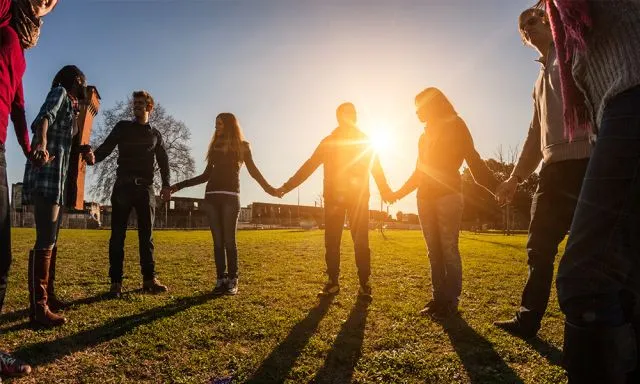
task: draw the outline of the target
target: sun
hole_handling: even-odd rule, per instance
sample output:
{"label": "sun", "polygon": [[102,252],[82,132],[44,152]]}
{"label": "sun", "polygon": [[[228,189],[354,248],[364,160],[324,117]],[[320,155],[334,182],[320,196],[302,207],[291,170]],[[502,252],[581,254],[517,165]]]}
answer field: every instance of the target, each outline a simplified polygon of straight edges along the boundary
{"label": "sun", "polygon": [[370,124],[367,128],[367,132],[372,148],[380,155],[384,155],[389,154],[392,149],[393,145],[393,137],[390,126],[384,123],[380,122]]}

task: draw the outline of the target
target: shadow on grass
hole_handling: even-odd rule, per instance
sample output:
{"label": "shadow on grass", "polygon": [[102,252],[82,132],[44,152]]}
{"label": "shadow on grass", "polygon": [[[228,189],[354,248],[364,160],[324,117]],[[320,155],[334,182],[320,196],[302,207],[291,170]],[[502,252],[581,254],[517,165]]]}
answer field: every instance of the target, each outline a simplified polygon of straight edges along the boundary
{"label": "shadow on grass", "polygon": [[300,354],[317,328],[320,322],[327,312],[333,300],[333,297],[325,297],[320,299],[319,303],[313,308],[309,312],[306,317],[293,326],[286,338],[278,345],[262,363],[247,383],[283,382],[286,378]]}
{"label": "shadow on grass", "polygon": [[490,244],[499,246],[504,247],[516,249],[520,251],[526,251],[526,249],[520,246],[515,245],[497,241],[493,241],[474,237],[466,237],[467,240],[475,241]]}
{"label": "shadow on grass", "polygon": [[436,320],[443,328],[448,335],[454,349],[459,356],[470,379],[470,382],[479,384],[490,383],[523,383],[522,379],[509,367],[493,348],[492,344],[479,334],[460,316],[455,316],[444,320]]}
{"label": "shadow on grass", "polygon": [[[104,292],[97,295],[92,296],[79,299],[72,301],[66,302],[66,303],[70,310],[74,307],[84,305],[89,305],[101,301],[105,300],[110,298],[108,292]],[[17,321],[28,317],[28,309],[21,309],[4,314],[0,316],[0,323],[9,323]]]}
{"label": "shadow on grass", "polygon": [[172,316],[191,307],[202,304],[216,297],[211,292],[191,297],[182,298],[164,306],[151,309],[141,313],[115,319],[107,322],[100,326],[54,340],[31,344],[14,351],[15,356],[30,362],[34,365],[47,364],[65,356],[85,349],[95,345],[115,339],[128,333],[142,325],[149,324],[160,319]]}
{"label": "shadow on grass", "polygon": [[525,341],[534,349],[552,365],[560,366],[562,358],[562,351],[555,346],[551,344],[544,340],[537,338]]}
{"label": "shadow on grass", "polygon": [[342,326],[340,331],[323,365],[315,377],[314,383],[351,383],[355,368],[362,354],[362,348],[367,315],[370,300],[364,299],[358,299],[351,311],[347,320]]}

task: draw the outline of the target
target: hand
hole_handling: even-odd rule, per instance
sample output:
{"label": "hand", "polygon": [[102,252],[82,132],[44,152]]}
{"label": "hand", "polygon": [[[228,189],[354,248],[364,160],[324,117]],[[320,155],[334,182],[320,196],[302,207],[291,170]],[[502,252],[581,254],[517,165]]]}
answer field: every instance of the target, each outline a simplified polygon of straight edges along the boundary
{"label": "hand", "polygon": [[273,196],[281,199],[284,194],[281,189],[282,188],[278,188],[270,187],[269,189],[268,187],[267,193],[268,193]]}
{"label": "hand", "polygon": [[395,201],[393,194],[394,193],[390,190],[383,192],[381,192],[381,197],[384,202],[388,204],[393,204]]}
{"label": "hand", "polygon": [[170,200],[171,196],[171,187],[162,187],[160,195],[162,200],[166,202]]}
{"label": "hand", "polygon": [[496,199],[501,206],[507,204],[511,202],[514,196],[517,189],[518,183],[517,178],[512,176],[507,180],[503,182],[497,187],[495,197],[496,195]]}
{"label": "hand", "polygon": [[94,165],[95,163],[95,154],[92,152],[94,151],[88,151],[90,152],[82,153],[82,157],[85,162],[89,165]]}
{"label": "hand", "polygon": [[46,141],[38,144],[32,149],[30,156],[30,160],[33,165],[37,167],[43,166],[55,159],[55,156],[50,156],[46,148]]}
{"label": "hand", "polygon": [[274,192],[274,196],[280,198],[281,198],[287,193],[284,188],[284,186],[282,186],[280,187],[275,189]]}

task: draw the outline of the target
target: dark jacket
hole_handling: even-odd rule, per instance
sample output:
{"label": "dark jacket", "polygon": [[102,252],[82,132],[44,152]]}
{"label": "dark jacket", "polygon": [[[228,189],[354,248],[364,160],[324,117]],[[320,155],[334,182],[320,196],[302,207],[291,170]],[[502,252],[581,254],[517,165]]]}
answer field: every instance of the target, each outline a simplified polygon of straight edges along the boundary
{"label": "dark jacket", "polygon": [[388,192],[389,188],[377,155],[374,151],[366,134],[354,127],[338,127],[328,136],[322,140],[312,155],[290,179],[283,185],[285,193],[294,189],[308,178],[320,165],[324,166],[323,194],[326,203],[343,203],[368,202],[370,194],[369,189],[369,175],[372,174],[380,191]]}
{"label": "dark jacket", "polygon": [[207,181],[206,192],[211,192],[218,191],[239,193],[240,189],[239,174],[242,163],[246,164],[249,174],[266,190],[271,187],[264,178],[256,166],[252,158],[251,149],[248,142],[243,142],[240,154],[229,151],[226,154],[222,148],[214,150],[213,155],[203,173],[193,178],[180,182],[175,185],[176,189],[181,189],[201,184]]}

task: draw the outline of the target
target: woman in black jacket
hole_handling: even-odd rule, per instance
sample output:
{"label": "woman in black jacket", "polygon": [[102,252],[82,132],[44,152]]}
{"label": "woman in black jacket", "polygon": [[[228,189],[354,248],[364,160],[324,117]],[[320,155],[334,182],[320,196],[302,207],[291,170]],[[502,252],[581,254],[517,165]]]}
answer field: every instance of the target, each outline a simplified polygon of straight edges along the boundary
{"label": "woman in black jacket", "polygon": [[240,190],[239,173],[242,163],[246,164],[249,173],[267,193],[276,196],[276,191],[264,178],[253,161],[249,143],[245,140],[236,117],[231,113],[221,113],[216,117],[215,131],[207,153],[207,166],[202,174],[193,178],[177,183],[171,187],[171,194],[182,189],[207,182],[204,208],[208,216],[214,244],[214,256],[217,273],[217,280],[214,294],[223,294],[236,295],[238,288],[238,258],[236,242],[237,222],[240,210],[240,203],[239,194]]}

